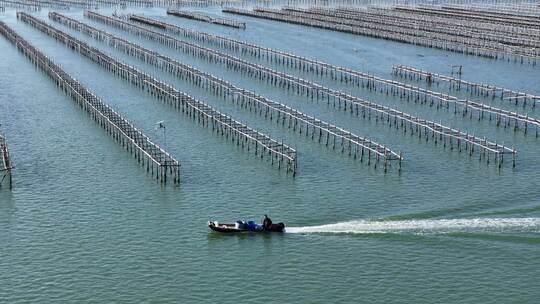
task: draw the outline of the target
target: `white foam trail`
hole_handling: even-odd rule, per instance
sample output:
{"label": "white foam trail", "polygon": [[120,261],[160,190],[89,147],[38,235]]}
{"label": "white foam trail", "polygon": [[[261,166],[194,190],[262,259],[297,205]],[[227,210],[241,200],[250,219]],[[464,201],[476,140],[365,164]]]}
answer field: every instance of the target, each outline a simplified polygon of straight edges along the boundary
{"label": "white foam trail", "polygon": [[464,232],[472,232],[491,231],[500,232],[513,231],[540,232],[540,218],[477,218],[473,219],[450,219],[428,220],[377,221],[365,220],[357,220],[339,223],[316,226],[294,227],[286,227],[286,233],[346,233],[359,234],[382,233],[401,233],[405,232],[416,233],[441,233]]}

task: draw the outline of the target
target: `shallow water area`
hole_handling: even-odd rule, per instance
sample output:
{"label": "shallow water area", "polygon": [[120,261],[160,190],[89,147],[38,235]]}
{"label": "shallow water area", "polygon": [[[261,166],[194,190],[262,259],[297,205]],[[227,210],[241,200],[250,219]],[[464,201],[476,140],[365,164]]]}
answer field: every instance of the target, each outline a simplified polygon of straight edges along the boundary
{"label": "shallow water area", "polygon": [[[403,152],[404,160],[401,172],[394,163],[387,172],[325,145],[227,101],[199,87],[47,18],[47,9],[33,15],[103,51],[158,78],[298,150],[298,174],[294,177],[201,124],[16,18],[14,9],[5,9],[0,18],[116,110],[181,162],[180,185],[160,184],[126,151],[7,40],[0,36],[0,128],[6,136],[13,161],[13,191],[0,188],[0,298],[7,303],[50,302],[196,302],[251,303],[255,301],[294,303],[458,303],[534,303],[540,296],[534,278],[539,278],[540,220],[540,137],[472,118],[412,102],[289,69],[228,50],[224,52],[441,123],[472,132],[518,150],[515,169],[509,155],[501,167],[469,155],[389,127],[383,121],[365,120],[323,102],[316,102],[204,60],[84,17],[80,9],[59,12],[144,46],[280,102]],[[392,79],[392,66],[399,63],[449,75],[452,65],[463,65],[463,78],[540,95],[540,67],[470,56],[394,42],[221,13],[217,8],[196,8],[201,12],[247,22],[245,31],[168,16],[163,8],[130,8],[116,12],[141,14],[185,27],[246,41]],[[287,225],[286,233],[225,235],[209,231],[207,221],[259,220],[265,214]],[[495,101],[491,104],[539,118],[539,110]],[[155,126],[164,119],[166,134]],[[98,12],[109,15],[115,10],[103,9]],[[473,97],[489,104],[490,98]]]}

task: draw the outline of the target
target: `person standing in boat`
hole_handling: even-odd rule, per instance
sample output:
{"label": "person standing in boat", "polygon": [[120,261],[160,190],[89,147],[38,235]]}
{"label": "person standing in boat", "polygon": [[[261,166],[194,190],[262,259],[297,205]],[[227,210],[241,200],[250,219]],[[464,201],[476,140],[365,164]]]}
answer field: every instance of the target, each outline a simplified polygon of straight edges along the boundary
{"label": "person standing in boat", "polygon": [[270,230],[272,226],[272,221],[265,213],[264,218],[262,222],[262,225],[264,230]]}

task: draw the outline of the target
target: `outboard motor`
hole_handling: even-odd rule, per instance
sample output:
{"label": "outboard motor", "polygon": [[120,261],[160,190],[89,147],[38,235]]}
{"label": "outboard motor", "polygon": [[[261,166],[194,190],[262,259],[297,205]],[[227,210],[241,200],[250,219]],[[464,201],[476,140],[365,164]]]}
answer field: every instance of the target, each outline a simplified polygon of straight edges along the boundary
{"label": "outboard motor", "polygon": [[277,224],[272,224],[270,231],[275,232],[283,232],[285,228],[285,224],[281,222]]}

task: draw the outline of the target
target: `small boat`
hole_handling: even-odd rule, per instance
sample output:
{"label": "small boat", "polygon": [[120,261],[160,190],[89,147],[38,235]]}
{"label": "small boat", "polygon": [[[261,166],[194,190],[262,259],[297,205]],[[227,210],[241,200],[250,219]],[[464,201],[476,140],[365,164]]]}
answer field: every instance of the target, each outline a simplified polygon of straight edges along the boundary
{"label": "small boat", "polygon": [[262,225],[257,224],[253,221],[248,221],[247,223],[244,221],[238,221],[233,224],[228,224],[220,223],[217,221],[208,221],[208,227],[212,230],[217,232],[228,233],[253,232],[284,232],[285,227],[285,223],[272,224],[269,229],[264,229]]}

